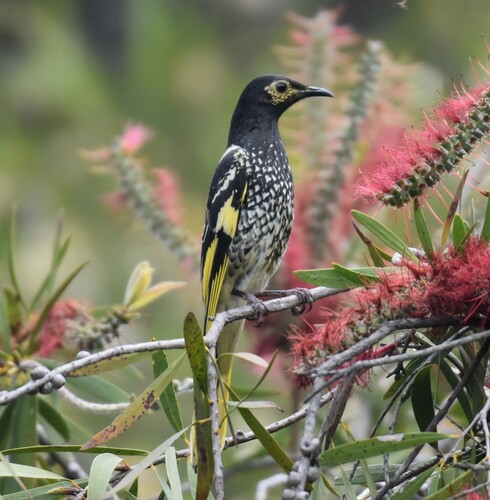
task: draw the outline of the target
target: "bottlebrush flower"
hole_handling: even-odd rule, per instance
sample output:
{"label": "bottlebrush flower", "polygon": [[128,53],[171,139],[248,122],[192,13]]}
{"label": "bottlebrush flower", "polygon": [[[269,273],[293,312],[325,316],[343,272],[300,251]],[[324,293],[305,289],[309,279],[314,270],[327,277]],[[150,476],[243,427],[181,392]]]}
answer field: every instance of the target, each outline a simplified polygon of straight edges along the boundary
{"label": "bottlebrush flower", "polygon": [[421,130],[414,130],[406,132],[399,147],[386,150],[385,157],[380,163],[376,172],[371,172],[367,175],[362,175],[355,189],[359,196],[374,197],[386,205],[401,207],[411,200],[424,194],[426,190],[437,184],[445,173],[451,172],[490,132],[490,81],[471,89],[457,92],[454,96],[443,101],[428,119],[427,117]]}
{"label": "bottlebrush flower", "polygon": [[131,156],[145,144],[152,136],[152,132],[147,127],[142,124],[128,124],[119,140],[119,144],[124,154]]}
{"label": "bottlebrush flower", "polygon": [[408,317],[449,316],[466,323],[486,325],[490,319],[490,243],[473,236],[462,249],[457,250],[452,246],[445,252],[434,253],[432,262],[413,263],[404,260],[398,272],[387,273],[380,269],[378,282],[351,292],[352,304],[335,311],[327,311],[322,325],[305,332],[298,332],[292,337],[293,351],[296,357],[296,368],[311,368],[321,363],[330,355],[350,347],[362,338],[370,335],[387,321]]}
{"label": "bottlebrush flower", "polygon": [[39,348],[37,354],[42,357],[49,358],[55,350],[64,346],[70,331],[78,326],[84,325],[94,320],[90,314],[87,306],[73,299],[64,299],[55,303],[51,309],[40,331],[38,340],[39,344]]}

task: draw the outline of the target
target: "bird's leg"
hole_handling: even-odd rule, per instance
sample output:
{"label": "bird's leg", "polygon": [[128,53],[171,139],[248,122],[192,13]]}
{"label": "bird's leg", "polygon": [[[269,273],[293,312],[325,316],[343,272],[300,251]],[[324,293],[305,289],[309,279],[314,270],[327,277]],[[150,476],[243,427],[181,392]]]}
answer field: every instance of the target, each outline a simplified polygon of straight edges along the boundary
{"label": "bird's leg", "polygon": [[257,322],[255,326],[259,326],[263,323],[265,316],[269,313],[269,309],[263,301],[257,298],[254,294],[245,292],[235,289],[230,293],[243,299],[254,309],[254,313],[249,319]]}
{"label": "bird's leg", "polygon": [[314,300],[309,290],[305,288],[292,288],[294,289],[282,290],[266,290],[259,293],[256,295],[263,296],[271,296],[282,297],[294,294],[302,301],[302,304],[293,307],[291,311],[293,315],[300,315],[311,310]]}

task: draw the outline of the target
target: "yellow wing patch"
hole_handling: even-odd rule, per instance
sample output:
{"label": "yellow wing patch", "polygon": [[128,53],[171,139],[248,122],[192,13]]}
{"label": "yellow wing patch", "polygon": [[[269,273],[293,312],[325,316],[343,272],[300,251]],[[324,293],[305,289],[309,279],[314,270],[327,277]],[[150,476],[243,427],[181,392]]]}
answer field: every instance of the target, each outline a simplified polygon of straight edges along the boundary
{"label": "yellow wing patch", "polygon": [[227,200],[220,210],[218,214],[216,227],[216,231],[223,229],[224,232],[233,239],[236,233],[238,223],[239,213],[240,215],[239,209],[233,207],[234,196],[232,194]]}
{"label": "yellow wing patch", "polygon": [[205,331],[207,332],[212,324],[208,317],[215,315],[221,291],[228,266],[228,256],[225,256],[222,263],[217,272],[210,282],[211,272],[218,242],[218,237],[215,236],[206,254],[203,270],[202,287],[204,301],[206,308],[206,318]]}

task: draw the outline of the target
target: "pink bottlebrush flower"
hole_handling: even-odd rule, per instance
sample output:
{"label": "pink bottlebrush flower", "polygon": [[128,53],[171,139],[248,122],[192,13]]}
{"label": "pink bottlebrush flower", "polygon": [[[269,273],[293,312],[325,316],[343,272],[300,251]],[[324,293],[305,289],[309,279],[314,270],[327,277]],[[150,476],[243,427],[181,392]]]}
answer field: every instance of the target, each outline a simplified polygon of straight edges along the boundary
{"label": "pink bottlebrush flower", "polygon": [[133,155],[137,151],[142,147],[144,143],[150,139],[152,135],[152,131],[142,124],[128,124],[125,128],[123,134],[119,140],[119,144],[121,148],[123,153],[129,156]]}
{"label": "pink bottlebrush flower", "polygon": [[156,180],[156,184],[154,191],[156,201],[161,207],[166,214],[169,221],[173,224],[177,226],[181,225],[182,223],[180,188],[179,182],[174,173],[167,169],[162,168],[158,168],[153,170]]}
{"label": "pink bottlebrush flower", "polygon": [[439,182],[444,174],[452,171],[475,147],[482,139],[490,133],[490,81],[475,88],[461,92],[443,102],[425,121],[421,130],[406,132],[398,147],[387,149],[384,158],[379,164],[376,171],[362,176],[356,187],[356,193],[361,196],[376,198],[386,205],[401,207],[409,201],[424,194],[426,190]]}
{"label": "pink bottlebrush flower", "polygon": [[37,354],[41,357],[50,358],[54,351],[64,346],[67,331],[75,324],[85,324],[92,319],[87,306],[74,299],[64,299],[55,303],[51,309],[40,331],[38,339],[39,347]]}
{"label": "pink bottlebrush flower", "polygon": [[462,249],[449,248],[447,252],[435,253],[433,261],[416,264],[404,260],[398,272],[379,272],[379,281],[364,288],[355,289],[350,292],[351,304],[335,311],[328,311],[321,326],[309,329],[305,332],[297,332],[291,338],[297,366],[311,368],[324,361],[327,356],[349,347],[359,340],[371,334],[388,320],[410,317],[449,316],[457,319],[464,323],[471,321],[485,326],[490,320],[490,243],[473,236],[467,242]]}

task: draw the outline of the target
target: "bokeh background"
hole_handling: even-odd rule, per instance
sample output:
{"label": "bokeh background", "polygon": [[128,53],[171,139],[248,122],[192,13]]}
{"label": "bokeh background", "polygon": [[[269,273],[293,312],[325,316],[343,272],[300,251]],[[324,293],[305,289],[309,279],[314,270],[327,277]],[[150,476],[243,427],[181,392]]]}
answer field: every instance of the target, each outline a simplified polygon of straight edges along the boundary
{"label": "bokeh background", "polygon": [[[79,151],[107,145],[131,121],[143,122],[154,131],[154,137],[142,154],[151,165],[169,167],[179,179],[183,201],[184,226],[199,239],[209,182],[226,143],[230,116],[242,87],[260,73],[285,73],[274,48],[288,43],[289,11],[311,18],[321,9],[338,9],[339,22],[351,25],[359,34],[382,42],[396,60],[420,64],[419,78],[406,99],[413,103],[413,124],[421,120],[420,107],[429,107],[451,88],[451,78],[459,81],[461,72],[472,79],[468,56],[476,56],[485,63],[488,56],[481,34],[489,41],[490,11],[488,0],[408,0],[405,7],[394,0],[313,1],[205,0],[172,1],[102,0],[0,0],[0,226],[3,242],[15,205],[17,209],[17,263],[20,283],[27,295],[34,293],[49,266],[52,238],[61,211],[66,234],[72,234],[72,243],[61,274],[88,260],[89,264],[65,294],[98,305],[120,303],[130,272],[140,260],[150,260],[158,280],[185,279],[189,286],[166,296],[147,310],[121,341],[180,337],[183,317],[190,309],[201,315],[198,275],[186,273],[129,210],[110,211],[102,197],[117,188],[114,177],[95,175],[90,163],[80,157]],[[169,433],[161,415],[155,412],[128,432],[125,444],[151,449]],[[274,468],[253,473],[253,480],[241,474],[230,482],[234,498],[250,498],[258,479],[274,473]],[[93,417],[66,409],[90,433],[108,424],[108,417]],[[147,367],[132,376],[133,392],[144,386]],[[236,451],[234,461],[243,461],[258,451],[253,446]],[[285,389],[277,380],[277,392]]]}

